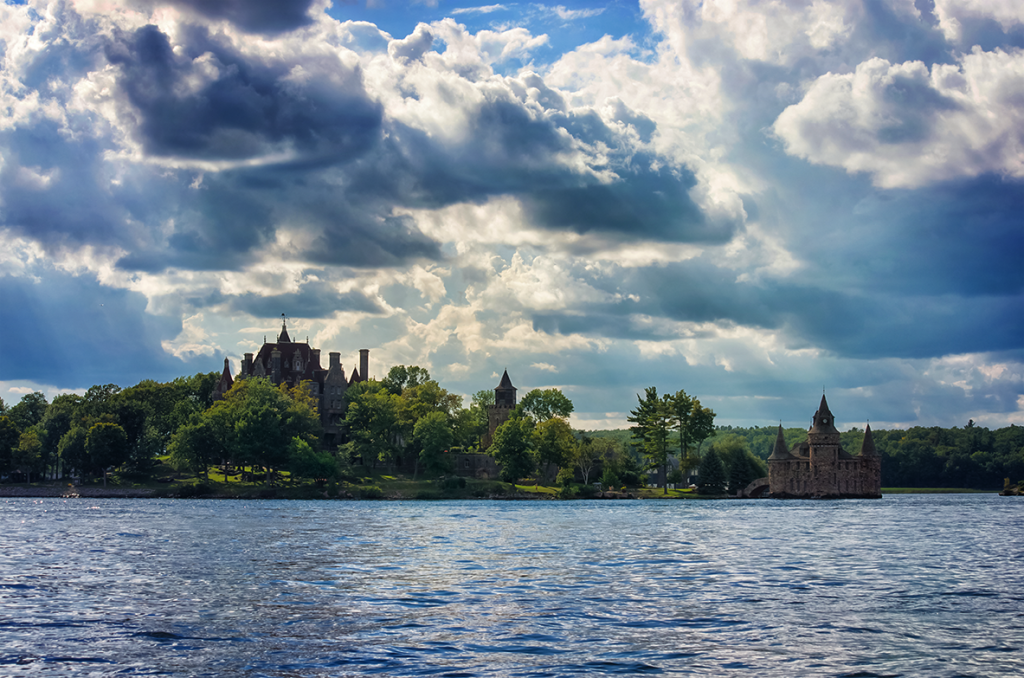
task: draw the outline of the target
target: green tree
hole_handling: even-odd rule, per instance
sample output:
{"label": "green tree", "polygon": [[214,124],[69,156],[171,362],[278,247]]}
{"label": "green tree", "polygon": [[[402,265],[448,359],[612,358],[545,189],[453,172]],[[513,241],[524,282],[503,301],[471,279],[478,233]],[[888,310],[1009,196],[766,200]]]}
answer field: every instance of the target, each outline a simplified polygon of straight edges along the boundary
{"label": "green tree", "polygon": [[577,445],[568,421],[560,417],[552,417],[537,424],[533,432],[533,446],[535,450],[539,471],[538,476],[548,471],[549,467],[554,466],[555,470],[551,477],[557,474],[557,469],[572,463],[572,456]]}
{"label": "green tree", "polygon": [[58,444],[58,454],[65,474],[85,476],[90,470],[88,452],[86,447],[87,429],[81,426],[76,425],[63,435]]}
{"label": "green tree", "polygon": [[580,472],[584,484],[589,484],[590,476],[598,462],[606,456],[609,450],[613,446],[613,442],[607,439],[596,439],[583,435],[576,446],[573,453],[573,462]]}
{"label": "green tree", "polygon": [[[401,395],[407,388],[411,388],[425,383],[431,379],[428,370],[417,366],[394,365],[389,371],[386,377],[380,381],[382,387],[389,392],[395,395]],[[361,375],[365,379],[367,375]]]}
{"label": "green tree", "polygon": [[574,409],[573,402],[558,389],[553,388],[544,390],[534,389],[527,393],[520,401],[513,416],[527,416],[535,423],[546,421],[554,417],[568,418]]}
{"label": "green tree", "polygon": [[9,409],[7,415],[15,424],[20,432],[24,432],[41,421],[45,414],[48,404],[43,392],[33,392],[24,395],[18,403]]}
{"label": "green tree", "polygon": [[745,440],[739,436],[730,435],[712,445],[710,449],[717,453],[725,467],[728,478],[728,491],[733,494],[743,489],[753,481],[767,475],[767,468],[764,462],[756,457],[747,449]]}
{"label": "green tree", "polygon": [[609,465],[604,468],[601,479],[602,487],[606,489],[614,489],[620,486],[621,481],[613,466]]}
{"label": "green tree", "polygon": [[180,427],[172,436],[168,448],[170,455],[170,462],[176,469],[190,472],[209,480],[209,467],[229,457],[228,432],[227,426],[219,425],[214,416],[200,418],[194,422]]}
{"label": "green tree", "polygon": [[698,493],[704,495],[720,495],[725,492],[728,482],[727,470],[716,450],[710,450],[702,456],[699,470]]}
{"label": "green tree", "polygon": [[473,442],[464,444],[479,444],[480,440],[489,429],[488,410],[495,402],[495,393],[491,388],[475,392],[471,398],[471,403],[468,409],[469,415],[468,438]]}
{"label": "green tree", "polygon": [[60,459],[59,446],[61,440],[73,427],[81,424],[82,416],[82,397],[76,394],[63,394],[56,396],[48,408],[40,424],[43,429],[42,441],[44,466],[52,465],[55,473]]}
{"label": "green tree", "polygon": [[428,413],[417,421],[414,431],[414,439],[420,446],[419,460],[430,474],[438,474],[448,470],[448,461],[446,453],[452,443],[452,432],[448,419],[443,412],[436,411]]}
{"label": "green tree", "polygon": [[220,402],[205,413],[203,417],[215,417],[231,429],[230,444],[231,458],[237,465],[266,468],[266,484],[273,484],[275,474],[288,465],[290,440],[294,437],[299,437],[311,443],[318,439],[320,424],[315,405],[316,399],[309,394],[309,386],[304,382],[291,389],[284,384],[277,388],[269,379],[253,377],[237,381]]}
{"label": "green tree", "polygon": [[531,452],[532,430],[532,424],[528,419],[512,417],[496,429],[490,450],[497,463],[501,465],[500,476],[502,480],[514,485],[519,480],[527,476],[534,471],[534,459]]}
{"label": "green tree", "polygon": [[402,409],[404,405],[402,398],[378,386],[361,388],[349,402],[346,414],[346,426],[356,454],[361,458],[364,466],[377,461],[383,462],[389,467],[395,463],[399,449],[399,442],[402,429]]}
{"label": "green tree", "polygon": [[631,411],[627,420],[635,424],[631,429],[634,441],[638,443],[650,467],[659,469],[659,483],[667,495],[667,468],[670,451],[669,433],[672,420],[670,395],[659,399],[656,387],[646,387],[644,397],[637,396],[639,403],[637,409]]}
{"label": "green tree", "polygon": [[123,428],[119,425],[107,422],[100,422],[92,426],[87,433],[86,446],[89,463],[92,469],[102,471],[105,487],[108,470],[119,466],[127,461],[129,450],[127,437]]}
{"label": "green tree", "polygon": [[18,445],[14,452],[12,462],[13,470],[26,476],[27,482],[31,482],[32,473],[40,466],[42,445],[38,429],[34,425],[20,435]]}
{"label": "green tree", "polygon": [[0,476],[7,475],[13,471],[14,455],[14,451],[18,444],[20,433],[16,424],[6,415],[0,415]]}
{"label": "green tree", "polygon": [[317,487],[323,487],[328,481],[337,479],[340,474],[339,460],[329,452],[315,450],[303,439],[296,437],[291,440],[289,448],[289,464],[293,475],[299,477],[313,480]]}
{"label": "green tree", "polygon": [[714,422],[715,413],[711,410],[702,406],[698,399],[689,395],[682,389],[667,398],[666,405],[674,426],[678,433],[681,465],[686,468],[690,468],[698,463],[700,456],[700,448],[704,440],[713,435],[715,431]]}

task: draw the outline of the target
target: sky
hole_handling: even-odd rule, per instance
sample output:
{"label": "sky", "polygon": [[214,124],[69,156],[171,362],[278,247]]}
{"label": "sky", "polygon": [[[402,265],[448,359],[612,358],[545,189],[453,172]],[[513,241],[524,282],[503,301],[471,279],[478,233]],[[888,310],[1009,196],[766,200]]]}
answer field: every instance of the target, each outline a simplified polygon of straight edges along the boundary
{"label": "sky", "polygon": [[495,386],[506,368],[519,392],[558,387],[576,404],[571,423],[585,429],[622,428],[645,387],[690,393],[716,412],[718,425],[808,425],[824,389],[841,428],[1024,424],[1024,3],[1014,0],[622,0],[563,4],[292,0],[7,0],[0,8],[0,396],[10,405],[27,392],[59,393],[216,371],[275,337],[285,313],[290,334],[356,367],[360,348],[370,348],[371,377],[397,364],[423,366],[448,390],[466,396]]}

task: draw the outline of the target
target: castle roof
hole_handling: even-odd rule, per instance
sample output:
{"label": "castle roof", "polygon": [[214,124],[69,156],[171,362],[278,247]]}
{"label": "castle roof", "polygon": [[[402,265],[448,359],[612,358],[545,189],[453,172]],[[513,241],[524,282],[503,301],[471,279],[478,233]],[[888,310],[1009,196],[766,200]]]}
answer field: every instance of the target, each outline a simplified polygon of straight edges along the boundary
{"label": "castle roof", "polygon": [[290,343],[291,341],[287,331],[286,325],[286,321],[282,320],[282,330],[278,338],[278,343]]}
{"label": "castle roof", "polygon": [[[281,360],[281,375],[285,380],[294,385],[304,380],[321,381],[322,377],[326,372],[319,363],[319,352],[314,350],[306,343],[301,343],[287,341],[275,343],[264,343],[257,354],[253,363],[254,375],[259,376],[273,374],[273,353],[279,352]],[[298,371],[294,369],[297,359],[300,367]],[[256,371],[262,369],[262,374]]]}
{"label": "castle roof", "polygon": [[818,433],[836,433],[840,432],[834,427],[834,418],[828,407],[824,392],[819,407],[813,418],[811,427],[808,431]]}
{"label": "castle roof", "polygon": [[503,375],[497,388],[500,389],[515,389],[509,377],[506,369],[503,373]]}
{"label": "castle roof", "polygon": [[779,460],[790,459],[793,457],[786,448],[782,426],[780,424],[778,428],[777,438],[772,452],[768,459],[771,460]]}
{"label": "castle roof", "polygon": [[866,426],[860,457],[874,457],[878,455],[873,439],[869,422]]}

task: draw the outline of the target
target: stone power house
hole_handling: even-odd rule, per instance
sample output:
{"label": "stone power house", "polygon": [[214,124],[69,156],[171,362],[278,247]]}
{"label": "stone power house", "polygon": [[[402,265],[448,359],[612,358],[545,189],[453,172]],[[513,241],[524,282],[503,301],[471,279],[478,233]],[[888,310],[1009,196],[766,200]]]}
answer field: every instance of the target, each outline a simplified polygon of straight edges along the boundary
{"label": "stone power house", "polygon": [[[284,382],[291,388],[303,382],[308,382],[318,400],[318,407],[327,445],[332,445],[341,442],[342,433],[341,429],[345,414],[344,393],[350,385],[368,379],[369,349],[360,349],[360,365],[348,379],[341,364],[339,352],[329,352],[329,367],[325,370],[320,364],[320,349],[311,348],[308,342],[292,342],[283,321],[282,330],[274,344],[265,341],[257,354],[245,353],[238,378],[257,377],[269,378],[276,386]],[[219,398],[230,389],[232,382],[226,357],[224,370],[215,392],[215,398]]]}
{"label": "stone power house", "polygon": [[787,451],[781,425],[773,452],[768,459],[770,496],[778,498],[881,498],[881,462],[874,445],[869,424],[866,428],[860,456],[853,456],[840,447],[840,433],[834,424],[834,418],[823,395],[818,410],[814,415],[807,440]]}

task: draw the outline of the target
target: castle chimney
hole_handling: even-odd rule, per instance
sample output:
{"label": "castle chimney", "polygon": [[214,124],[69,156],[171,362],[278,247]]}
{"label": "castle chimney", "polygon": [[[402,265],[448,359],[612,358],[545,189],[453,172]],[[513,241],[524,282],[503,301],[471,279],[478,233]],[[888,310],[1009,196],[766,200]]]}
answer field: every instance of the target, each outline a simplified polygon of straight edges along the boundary
{"label": "castle chimney", "polygon": [[[312,353],[311,361],[313,369],[322,369],[320,363],[320,349],[311,349],[311,355]],[[307,339],[307,345],[308,343],[308,337]]]}
{"label": "castle chimney", "polygon": [[242,372],[242,376],[251,376],[253,369],[253,353],[245,353],[244,356],[241,372]]}
{"label": "castle chimney", "polygon": [[359,373],[363,380],[368,380],[369,378],[368,368],[369,360],[369,349],[360,349],[359,353],[360,355],[360,366]]}
{"label": "castle chimney", "polygon": [[329,352],[329,368],[340,367],[340,352]]}

